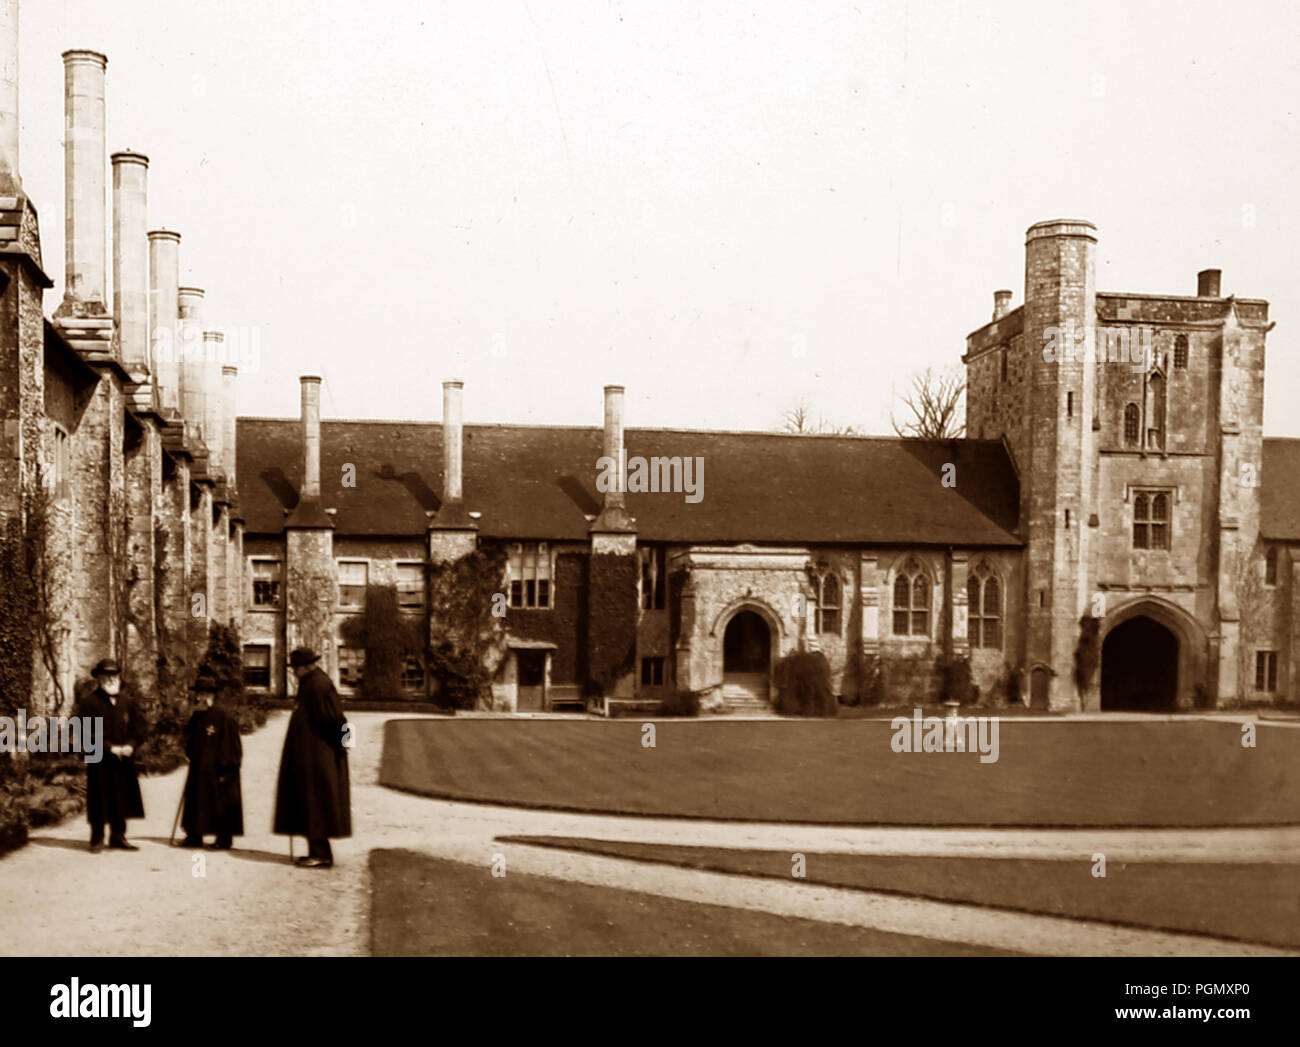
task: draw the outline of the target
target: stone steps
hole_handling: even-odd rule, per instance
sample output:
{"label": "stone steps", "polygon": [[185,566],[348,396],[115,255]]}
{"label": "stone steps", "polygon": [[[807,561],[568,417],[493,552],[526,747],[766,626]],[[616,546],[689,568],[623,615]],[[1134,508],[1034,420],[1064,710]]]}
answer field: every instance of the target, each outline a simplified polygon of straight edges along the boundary
{"label": "stone steps", "polygon": [[766,673],[734,673],[727,676],[724,683],[722,694],[728,712],[733,714],[750,715],[770,715],[772,711],[768,698],[768,677]]}

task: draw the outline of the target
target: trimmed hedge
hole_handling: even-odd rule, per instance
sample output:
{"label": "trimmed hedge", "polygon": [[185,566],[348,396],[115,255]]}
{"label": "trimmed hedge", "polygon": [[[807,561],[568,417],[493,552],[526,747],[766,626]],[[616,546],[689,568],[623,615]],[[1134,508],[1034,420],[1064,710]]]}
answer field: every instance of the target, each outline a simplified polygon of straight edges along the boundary
{"label": "trimmed hedge", "polygon": [[835,717],[838,713],[838,703],[832,688],[830,665],[824,653],[817,651],[794,652],[777,662],[775,669],[775,681],[777,692],[773,705],[779,715],[814,717]]}

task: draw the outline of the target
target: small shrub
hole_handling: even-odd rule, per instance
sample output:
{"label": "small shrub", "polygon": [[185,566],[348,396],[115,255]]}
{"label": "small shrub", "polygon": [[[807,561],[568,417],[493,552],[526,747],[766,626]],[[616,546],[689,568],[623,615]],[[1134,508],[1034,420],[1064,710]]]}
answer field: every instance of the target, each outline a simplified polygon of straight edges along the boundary
{"label": "small shrub", "polygon": [[700,714],[700,696],[699,692],[678,691],[663,699],[660,704],[659,715],[667,717],[694,717]]}
{"label": "small shrub", "polygon": [[941,656],[938,665],[940,681],[940,696],[943,701],[955,701],[962,705],[976,704],[979,697],[979,689],[974,683],[969,659],[958,657],[946,659]]}
{"label": "small shrub", "polygon": [[773,705],[779,715],[815,717],[835,717],[838,711],[836,699],[831,684],[830,664],[821,651],[794,652],[777,662],[775,669],[775,681],[777,692]]}
{"label": "small shrub", "polygon": [[1006,669],[1006,677],[1004,687],[1004,691],[1008,704],[1019,704],[1021,700],[1021,674],[1018,668],[1014,668],[1008,665]]}

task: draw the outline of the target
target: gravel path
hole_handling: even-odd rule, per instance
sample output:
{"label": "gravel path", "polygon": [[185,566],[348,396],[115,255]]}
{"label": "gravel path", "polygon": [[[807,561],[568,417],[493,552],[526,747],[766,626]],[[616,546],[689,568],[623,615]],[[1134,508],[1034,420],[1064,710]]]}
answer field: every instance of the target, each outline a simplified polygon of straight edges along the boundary
{"label": "gravel path", "polygon": [[385,713],[353,713],[357,742],[351,760],[355,837],[334,843],[334,870],[299,870],[288,863],[287,839],[270,834],[275,782],[288,713],[281,711],[246,741],[243,786],[247,834],[230,853],[194,852],[166,846],[186,772],[141,781],[148,817],[128,827],[141,852],[88,854],[88,827],[82,817],[34,834],[30,845],[0,861],[0,886],[8,903],[0,911],[0,953],[7,955],[366,955],[369,950],[368,852],[374,848],[401,847],[481,866],[486,877],[495,854],[505,855],[508,872],[546,875],[695,901],[729,905],[930,937],[1054,955],[1281,955],[1279,950],[1199,937],[1003,912],[969,906],[661,866],[498,841],[497,836],[549,834],[614,839],[870,854],[958,855],[996,857],[1073,857],[1083,861],[1100,850],[1112,861],[1173,858],[1190,861],[1300,861],[1300,828],[1220,830],[939,830],[820,828],[584,815],[436,801],[394,792],[377,785],[384,721],[401,717]]}

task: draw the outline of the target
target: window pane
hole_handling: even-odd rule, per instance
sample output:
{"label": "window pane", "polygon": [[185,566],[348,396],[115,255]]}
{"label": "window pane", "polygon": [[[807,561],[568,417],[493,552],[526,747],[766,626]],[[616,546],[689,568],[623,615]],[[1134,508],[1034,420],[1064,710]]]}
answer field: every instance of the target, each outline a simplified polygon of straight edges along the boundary
{"label": "window pane", "polygon": [[522,599],[523,589],[521,580],[511,580],[511,606],[515,607],[519,607],[523,606]]}
{"label": "window pane", "polygon": [[536,607],[536,584],[535,580],[531,578],[527,578],[524,583],[525,601],[525,607]]}
{"label": "window pane", "polygon": [[904,575],[899,575],[896,579],[894,590],[894,604],[896,608],[907,608],[909,605],[910,583],[908,577]]}
{"label": "window pane", "polygon": [[1134,523],[1134,535],[1133,542],[1134,548],[1144,549],[1148,548],[1147,533],[1147,525],[1140,523]]}
{"label": "window pane", "polygon": [[1271,692],[1276,690],[1276,679],[1277,657],[1276,652],[1270,652],[1268,656],[1268,690]]}
{"label": "window pane", "polygon": [[924,611],[914,611],[912,614],[912,628],[911,630],[913,635],[928,635],[928,612]]}
{"label": "window pane", "polygon": [[834,575],[828,575],[823,579],[822,594],[822,606],[838,607],[841,600],[839,579]]}
{"label": "window pane", "polygon": [[1001,628],[1001,623],[1000,619],[989,619],[984,622],[984,641],[983,646],[994,648],[1000,648],[1002,645]]}
{"label": "window pane", "polygon": [[908,610],[895,610],[893,614],[893,633],[896,635],[906,635],[908,631],[908,625],[909,617]]}
{"label": "window pane", "polygon": [[1153,520],[1165,521],[1168,519],[1167,512],[1168,507],[1167,502],[1167,495],[1163,493],[1156,493],[1152,500],[1152,511],[1151,516]]}
{"label": "window pane", "polygon": [[550,607],[550,596],[549,581],[545,580],[538,581],[538,607]]}
{"label": "window pane", "polygon": [[970,612],[972,616],[978,615],[980,608],[980,590],[981,588],[979,579],[973,577],[968,579],[967,588],[967,599]]}
{"label": "window pane", "polygon": [[1000,584],[997,578],[991,577],[984,581],[984,596],[983,611],[986,616],[998,616],[1000,612]]}
{"label": "window pane", "polygon": [[1169,549],[1168,534],[1168,528],[1166,524],[1151,524],[1151,547],[1157,549]]}
{"label": "window pane", "polygon": [[1266,675],[1266,657],[1264,652],[1257,652],[1255,682],[1255,690],[1264,690]]}
{"label": "window pane", "polygon": [[1135,497],[1134,506],[1134,517],[1135,521],[1145,521],[1148,517],[1148,498],[1146,494],[1139,494]]}
{"label": "window pane", "polygon": [[822,617],[822,623],[819,631],[823,633],[838,635],[840,632],[840,612],[838,609],[832,610],[827,609],[819,612]]}
{"label": "window pane", "polygon": [[913,582],[913,596],[912,605],[913,609],[922,608],[928,608],[929,600],[929,588],[928,581],[924,575],[918,575]]}

